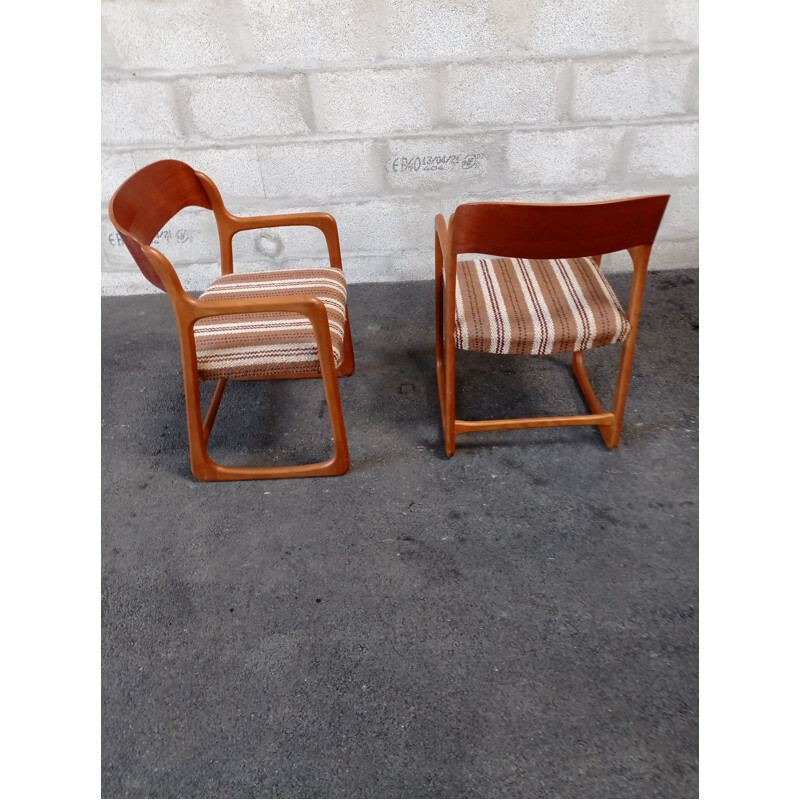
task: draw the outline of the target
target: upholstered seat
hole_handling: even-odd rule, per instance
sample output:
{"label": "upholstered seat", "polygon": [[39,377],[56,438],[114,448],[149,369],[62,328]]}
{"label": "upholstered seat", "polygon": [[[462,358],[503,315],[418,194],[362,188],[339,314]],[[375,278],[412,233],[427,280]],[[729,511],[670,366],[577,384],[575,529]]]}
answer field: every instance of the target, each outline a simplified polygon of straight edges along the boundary
{"label": "upholstered seat", "polygon": [[[213,317],[199,320],[194,327],[200,380],[223,378],[236,379],[255,379],[277,374],[321,372],[317,344],[310,320],[303,315],[287,312],[267,312]],[[278,296],[283,297],[309,295],[320,299],[326,307],[335,366],[340,367],[343,361],[347,294],[345,278],[340,270],[324,269],[307,269],[225,275],[215,280],[201,296],[201,300],[226,300]]]}
{"label": "upholstered seat", "polygon": [[456,283],[455,345],[458,349],[501,354],[544,354],[577,351],[624,341],[631,327],[616,296],[594,260],[587,258],[540,260],[516,258],[497,258],[456,262]]}

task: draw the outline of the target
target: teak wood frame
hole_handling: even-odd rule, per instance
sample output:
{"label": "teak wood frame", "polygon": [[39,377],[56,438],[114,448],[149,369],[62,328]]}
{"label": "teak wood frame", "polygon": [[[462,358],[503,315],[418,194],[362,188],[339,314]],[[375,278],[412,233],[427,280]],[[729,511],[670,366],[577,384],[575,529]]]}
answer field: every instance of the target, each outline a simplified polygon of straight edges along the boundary
{"label": "teak wood frame", "polygon": [[[287,226],[309,226],[318,228],[325,236],[331,268],[342,270],[341,255],[336,221],[330,214],[316,212],[250,217],[236,217],[225,208],[220,193],[211,179],[180,161],[167,160],[154,163],[135,173],[115,193],[109,204],[110,218],[145,277],[170,297],[175,315],[179,334],[185,394],[191,469],[196,479],[208,481],[263,479],[342,475],[349,469],[349,454],[337,378],[351,375],[355,367],[348,309],[346,313],[342,364],[337,370],[331,343],[327,312],[322,300],[310,295],[209,301],[196,299],[186,293],[171,263],[163,254],[151,246],[152,239],[177,212],[191,205],[212,210],[218,227],[222,275],[233,274],[232,242],[234,234],[247,230]],[[308,317],[317,342],[321,372],[271,374],[254,380],[322,377],[334,441],[334,454],[329,460],[310,464],[263,468],[226,466],[213,461],[208,452],[208,440],[229,378],[219,378],[204,420],[202,412],[194,328],[196,321],[216,316],[266,312],[292,312]]]}
{"label": "teak wood frame", "polygon": [[[446,224],[442,214],[435,217],[435,324],[437,381],[446,455],[454,456],[456,435],[477,431],[582,425],[597,425],[608,448],[616,448],[620,438],[649,257],[669,196],[659,195],[596,203],[558,204],[475,203],[459,206]],[[633,260],[633,277],[627,312],[630,330],[623,344],[612,410],[604,411],[592,387],[584,365],[583,352],[579,350],[572,353],[572,368],[591,413],[580,415],[487,420],[462,420],[455,417],[455,293],[457,256],[462,253],[479,253],[487,255],[534,259],[573,258],[591,256],[599,266],[602,255],[626,249]]]}

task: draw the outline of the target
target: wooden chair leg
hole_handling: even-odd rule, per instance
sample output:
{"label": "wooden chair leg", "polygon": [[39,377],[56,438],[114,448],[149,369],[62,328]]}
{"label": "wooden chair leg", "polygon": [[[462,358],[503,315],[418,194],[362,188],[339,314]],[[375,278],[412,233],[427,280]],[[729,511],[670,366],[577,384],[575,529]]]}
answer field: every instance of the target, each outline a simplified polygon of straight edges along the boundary
{"label": "wooden chair leg", "polygon": [[[586,372],[583,354],[583,351],[574,351],[572,358],[572,365],[574,373],[585,398],[589,410],[594,414],[601,414],[605,413],[594,391]],[[610,447],[611,433],[616,423],[614,421],[611,426],[606,425],[598,427],[605,443]]]}
{"label": "wooden chair leg", "polygon": [[[323,474],[330,475],[337,475],[344,474],[349,468],[350,464],[348,447],[335,363],[332,349],[330,342],[327,318],[323,322],[321,326],[317,320],[311,320],[314,325],[317,338],[323,382],[334,441],[334,455]],[[350,343],[350,357],[353,361],[352,343]],[[346,329],[346,338],[349,338],[349,323]]]}
{"label": "wooden chair leg", "polygon": [[[612,408],[613,422],[610,426],[598,426],[605,443],[611,450],[618,446],[620,439],[635,345],[635,335],[631,334],[626,340],[622,351]],[[604,413],[589,380],[585,367],[582,350],[573,353],[572,364],[574,373],[590,410],[594,414],[600,414]]]}
{"label": "wooden chair leg", "polygon": [[614,425],[609,429],[607,437],[604,432],[604,440],[609,448],[616,448],[620,440],[630,378],[635,345],[636,331],[632,330],[624,344],[620,360],[620,366],[618,374],[612,411],[614,416]]}
{"label": "wooden chair leg", "polygon": [[208,441],[224,391],[227,385],[228,379],[223,378],[218,380],[212,400],[203,425],[203,430],[206,442]]}
{"label": "wooden chair leg", "polygon": [[573,371],[586,400],[589,410],[594,414],[604,413],[601,404],[597,398],[586,372],[583,351],[574,351],[572,357],[572,363]]}
{"label": "wooden chair leg", "polygon": [[448,457],[452,457],[455,452],[455,345],[454,338],[452,334],[445,339],[445,346],[444,383],[445,387],[444,400],[444,431],[445,451]]}
{"label": "wooden chair leg", "polygon": [[341,377],[347,377],[353,374],[355,367],[355,363],[353,346],[349,318],[349,310],[346,310],[345,325],[345,332],[343,344],[343,360],[338,370],[337,374]]}
{"label": "wooden chair leg", "polygon": [[443,258],[438,236],[435,241],[436,260],[435,265],[435,337],[437,381],[445,447],[445,451],[448,457],[452,457],[455,452],[455,355],[454,320],[450,319],[451,314],[446,313],[443,276]]}
{"label": "wooden chair leg", "polygon": [[301,477],[334,476],[346,473],[350,465],[349,454],[335,364],[325,318],[324,323],[327,336],[321,335],[320,320],[312,320],[317,338],[323,382],[334,441],[334,454],[329,460],[310,464],[280,467],[232,467],[219,464],[210,457],[207,446],[209,437],[226,384],[228,379],[218,381],[205,421],[202,415],[199,377],[196,366],[196,352],[191,341],[182,352],[191,471],[198,480],[215,481],[274,479]]}
{"label": "wooden chair leg", "polygon": [[[186,364],[187,358],[184,357],[184,385],[191,470],[193,475],[200,480],[214,480],[214,476],[216,464],[210,459],[207,450],[208,435],[205,429],[202,413],[200,393],[200,382],[196,366]],[[216,413],[209,415],[211,424]],[[219,389],[218,383],[216,395]]]}

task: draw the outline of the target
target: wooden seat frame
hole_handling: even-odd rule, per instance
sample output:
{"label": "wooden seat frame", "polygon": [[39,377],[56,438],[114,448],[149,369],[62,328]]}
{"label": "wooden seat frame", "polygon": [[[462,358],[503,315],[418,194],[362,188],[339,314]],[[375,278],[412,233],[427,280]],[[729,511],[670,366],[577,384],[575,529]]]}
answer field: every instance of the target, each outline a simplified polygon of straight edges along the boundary
{"label": "wooden seat frame", "polygon": [[[620,438],[649,257],[669,196],[658,195],[598,203],[566,204],[474,203],[459,206],[447,223],[441,213],[435,217],[435,321],[437,379],[446,455],[454,456],[456,435],[476,431],[582,425],[597,425],[608,448],[616,448]],[[582,350],[572,352],[572,368],[591,413],[581,415],[488,420],[464,420],[455,418],[455,362],[456,266],[459,253],[530,259],[544,259],[592,257],[599,266],[602,255],[627,249],[633,261],[633,278],[627,313],[631,328],[623,344],[612,411],[604,411],[592,387],[585,369]]]}
{"label": "wooden seat frame", "polygon": [[[151,246],[152,239],[176,213],[191,205],[212,210],[218,228],[222,276],[233,274],[232,238],[236,233],[247,230],[287,226],[310,226],[318,229],[325,235],[331,268],[342,270],[340,247],[336,222],[329,214],[316,212],[239,218],[225,208],[218,189],[209,177],[180,161],[166,160],[144,167],[122,184],[109,203],[110,218],[145,277],[170,297],[176,319],[180,342],[192,473],[198,479],[208,481],[262,479],[341,475],[349,469],[349,455],[337,377],[352,375],[355,366],[348,310],[346,314],[342,364],[336,369],[326,308],[321,300],[311,295],[274,296],[258,298],[208,301],[194,298],[185,292],[171,263],[163,254]],[[311,323],[316,340],[321,371],[273,374],[256,379],[322,378],[331,422],[334,444],[334,455],[326,461],[294,466],[253,468],[220,465],[210,458],[207,445],[228,378],[219,378],[204,420],[202,413],[194,325],[199,320],[222,315],[255,314],[265,312],[291,312],[305,316]]]}

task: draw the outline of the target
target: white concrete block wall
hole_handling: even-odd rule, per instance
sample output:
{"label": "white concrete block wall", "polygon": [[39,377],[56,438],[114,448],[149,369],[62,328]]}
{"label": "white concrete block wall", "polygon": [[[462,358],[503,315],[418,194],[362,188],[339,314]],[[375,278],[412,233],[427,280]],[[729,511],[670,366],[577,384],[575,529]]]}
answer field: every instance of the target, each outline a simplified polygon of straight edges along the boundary
{"label": "white concrete block wall", "polygon": [[625,52],[638,51],[641,45],[644,13],[648,0],[575,0],[568,2],[561,0],[537,0],[529,4],[529,18],[526,33],[526,44],[529,50],[549,56]]}
{"label": "white concrete block wall", "polygon": [[299,67],[339,66],[351,69],[356,66],[369,66],[377,62],[374,41],[376,14],[376,3],[372,0],[289,0],[282,2],[274,0],[242,0],[248,31],[253,43],[255,61],[264,68],[281,70]]}
{"label": "white concrete block wall", "polygon": [[[395,281],[433,278],[433,217],[468,201],[575,202],[666,192],[673,195],[651,261],[653,269],[698,267],[698,0],[231,0],[102,0],[101,288],[106,295],[155,291],[142,276],[108,221],[108,201],[119,184],[137,169],[161,158],[177,158],[208,174],[218,185],[229,208],[236,214],[264,214],[308,210],[326,210],[338,220],[345,271],[350,281]],[[154,243],[172,260],[187,289],[199,290],[218,274],[218,244],[211,215],[202,209],[185,209],[165,227]],[[245,270],[326,264],[325,240],[316,229],[288,228],[241,233],[234,238],[234,260]],[[623,253],[604,261],[609,270],[631,269]]]}
{"label": "white concrete block wall", "polygon": [[179,70],[190,64],[201,68],[234,63],[233,53],[225,32],[223,7],[214,0],[117,0],[103,4],[103,20],[107,32],[113,40],[117,65],[134,70],[158,68]]}
{"label": "white concrete block wall", "polygon": [[563,116],[560,100],[563,93],[558,90],[565,84],[564,74],[569,68],[568,63],[552,62],[542,63],[524,60],[507,62],[452,64],[445,67],[442,83],[443,104],[446,116],[445,123],[448,127],[470,127],[479,126],[490,130],[496,126],[531,126],[556,125]]}
{"label": "white concrete block wall", "polygon": [[283,136],[311,133],[311,128],[307,114],[309,100],[306,76],[299,74],[275,77],[255,74],[251,75],[237,74],[180,80],[178,88],[185,92],[195,130],[187,133],[208,141],[258,139],[267,136]]}

